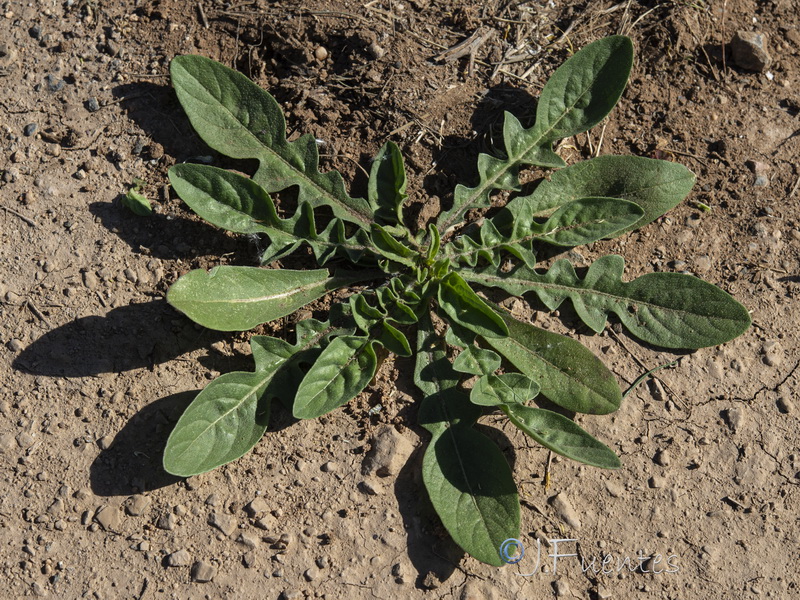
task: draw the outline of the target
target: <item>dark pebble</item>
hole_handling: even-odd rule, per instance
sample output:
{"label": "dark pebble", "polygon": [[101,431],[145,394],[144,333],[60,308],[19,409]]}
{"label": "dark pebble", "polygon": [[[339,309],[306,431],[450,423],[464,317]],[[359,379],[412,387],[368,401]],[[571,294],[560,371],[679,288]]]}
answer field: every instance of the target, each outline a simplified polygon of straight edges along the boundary
{"label": "dark pebble", "polygon": [[96,112],[100,110],[100,106],[98,101],[95,97],[91,97],[86,103],[86,108],[91,112]]}
{"label": "dark pebble", "polygon": [[33,136],[37,129],[37,124],[35,123],[30,123],[26,125],[25,124],[23,131],[24,135],[27,137]]}
{"label": "dark pebble", "polygon": [[32,26],[29,30],[29,34],[35,39],[39,40],[42,34],[42,30],[41,26],[37,24],[37,25]]}
{"label": "dark pebble", "polygon": [[45,78],[45,82],[49,91],[52,92],[57,92],[63,89],[66,84],[64,80],[58,78],[52,74],[48,74]]}

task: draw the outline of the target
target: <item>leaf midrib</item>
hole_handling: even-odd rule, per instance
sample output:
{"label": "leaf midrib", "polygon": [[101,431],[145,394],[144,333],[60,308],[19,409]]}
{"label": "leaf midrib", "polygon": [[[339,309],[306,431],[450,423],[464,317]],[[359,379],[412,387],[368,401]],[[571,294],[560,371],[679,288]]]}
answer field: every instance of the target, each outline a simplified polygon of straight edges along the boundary
{"label": "leaf midrib", "polygon": [[[305,181],[323,197],[341,208],[348,214],[352,215],[356,222],[369,228],[370,222],[366,216],[341,201],[319,185],[312,179],[282,157],[269,146],[265,145],[231,110],[192,74],[184,68],[185,73],[189,74],[199,87],[210,95],[216,100],[217,105],[223,108],[257,144],[262,150],[275,158],[286,168],[294,172]],[[205,119],[212,127],[238,133],[235,128],[223,127]],[[276,143],[291,149],[293,144],[284,138],[283,140],[278,139]],[[259,163],[259,171],[264,166],[265,158],[261,156],[255,156]],[[211,106],[208,102],[204,102],[194,94],[189,94],[198,102]],[[215,80],[219,83],[215,74]]]}
{"label": "leaf midrib", "polygon": [[[576,101],[564,109],[560,115],[549,128],[542,131],[537,138],[525,147],[521,152],[517,153],[508,159],[503,167],[493,176],[486,180],[483,186],[479,185],[472,189],[474,193],[468,196],[466,200],[452,216],[440,224],[440,230],[447,232],[452,225],[451,224],[465,212],[466,212],[476,199],[486,193],[490,193],[494,187],[494,183],[507,173],[509,170],[520,164],[522,158],[534,148],[540,146],[540,142],[565,118],[566,114],[576,106],[578,101],[587,93],[598,78],[600,72],[598,72],[581,94],[577,96]],[[535,133],[538,127],[538,122],[530,129],[524,131],[532,131]]]}
{"label": "leaf midrib", "polygon": [[[485,281],[510,281],[515,284],[525,287],[537,287],[564,292],[565,297],[570,297],[569,292],[605,297],[614,301],[661,310],[674,315],[676,319],[681,320],[679,315],[687,315],[693,317],[701,316],[688,311],[672,308],[650,302],[617,295],[597,290],[593,288],[570,286],[548,282],[540,282],[518,279],[511,277],[503,277],[472,272],[468,270],[462,270],[467,275],[464,279],[469,279],[478,283]],[[714,318],[735,322],[735,318],[716,315],[710,315]],[[612,311],[621,316],[614,308],[609,308],[604,312]],[[620,283],[625,286],[625,281]]]}

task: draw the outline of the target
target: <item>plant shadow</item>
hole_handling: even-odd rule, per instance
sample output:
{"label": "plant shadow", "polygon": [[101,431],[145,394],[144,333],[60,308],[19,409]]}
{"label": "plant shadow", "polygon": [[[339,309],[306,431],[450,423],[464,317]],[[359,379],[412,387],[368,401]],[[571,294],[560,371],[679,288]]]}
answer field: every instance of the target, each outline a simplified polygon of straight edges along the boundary
{"label": "plant shadow", "polygon": [[100,453],[90,467],[90,482],[93,493],[99,496],[125,496],[150,491],[178,483],[182,478],[168,474],[162,467],[163,452],[169,432],[179,416],[200,390],[191,390],[170,395],[150,403],[128,420],[126,424],[116,435],[110,447]]}
{"label": "plant shadow", "polygon": [[196,329],[187,319],[185,327],[173,328],[172,322],[178,315],[163,299],[111,309],[105,316],[93,315],[77,319],[44,334],[21,352],[12,363],[12,368],[33,374],[56,377],[84,377],[107,373],[118,373],[139,368],[150,368],[173,359],[187,352],[204,347],[224,337],[225,333],[204,329]]}

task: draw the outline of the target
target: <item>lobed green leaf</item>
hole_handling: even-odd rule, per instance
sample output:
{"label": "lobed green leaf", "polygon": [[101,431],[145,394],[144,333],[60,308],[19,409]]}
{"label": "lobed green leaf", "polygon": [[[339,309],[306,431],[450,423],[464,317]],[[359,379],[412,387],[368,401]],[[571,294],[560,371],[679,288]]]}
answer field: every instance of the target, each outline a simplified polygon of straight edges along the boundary
{"label": "lobed green leaf", "polygon": [[[293,346],[282,340],[265,336],[254,336],[250,342],[256,365],[255,372],[231,372],[218,377],[201,391],[183,413],[170,435],[163,455],[163,467],[171,474],[187,477],[208,471],[239,458],[251,449],[262,437],[268,425],[271,395],[267,391],[294,358],[320,343],[333,330],[330,326],[311,320],[298,327],[297,344]],[[284,385],[283,394],[288,391]]]}
{"label": "lobed green leaf", "polygon": [[624,199],[637,204],[644,212],[640,220],[613,233],[614,237],[646,225],[677,205],[690,193],[695,181],[695,175],[682,165],[667,161],[634,156],[619,156],[607,155],[576,163],[553,173],[549,178],[542,181],[531,194],[514,198],[493,218],[495,226],[503,233],[516,232],[520,225],[529,222],[533,216],[539,216],[581,198],[592,197],[608,197]]}
{"label": "lobed green leaf", "polygon": [[227,156],[239,159],[257,159],[260,165],[253,179],[270,194],[297,185],[299,204],[307,203],[314,207],[329,206],[335,216],[367,229],[373,220],[372,210],[368,202],[361,198],[352,198],[346,193],[341,175],[335,171],[320,173],[316,139],[310,135],[304,135],[294,142],[287,142],[285,121],[281,108],[270,94],[263,90],[243,75],[210,59],[194,55],[175,57],[170,65],[171,79],[179,100],[195,130],[210,147]]}
{"label": "lobed green leaf", "polygon": [[491,266],[476,272],[461,272],[469,281],[483,285],[497,287],[517,296],[533,291],[550,310],[556,310],[564,300],[570,299],[580,319],[598,334],[605,327],[607,314],[613,312],[633,335],[649,343],[666,348],[693,349],[717,345],[738,337],[750,326],[750,316],[746,309],[720,288],[690,275],[671,273],[648,273],[630,282],[623,282],[624,259],[620,256],[607,255],[593,263],[583,279],[579,278],[571,264],[563,259],[556,261],[547,273],[541,274],[523,265],[506,274]]}
{"label": "lobed green leaf", "polygon": [[462,236],[445,246],[445,253],[454,262],[475,266],[480,258],[496,266],[500,264],[503,250],[522,260],[531,268],[536,264],[532,246],[536,241],[554,245],[568,247],[591,243],[612,235],[638,221],[642,218],[643,210],[635,203],[615,198],[581,198],[564,204],[543,223],[536,222],[533,214],[524,212],[528,205],[517,205],[509,221],[510,234],[501,233],[494,218],[484,222],[475,236]]}
{"label": "lobed green leaf", "polygon": [[512,114],[506,112],[503,133],[506,156],[498,159],[481,153],[478,160],[479,183],[474,187],[456,186],[452,208],[441,213],[435,223],[441,232],[448,233],[460,223],[468,209],[490,207],[490,194],[497,189],[517,191],[519,187],[518,171],[521,165],[534,165],[557,168],[564,167],[565,163],[550,149],[553,141],[585,131],[601,121],[618,101],[627,82],[633,59],[633,47],[630,39],[623,36],[610,36],[589,44],[560,66],[545,85],[538,102],[536,122],[532,128],[526,130]]}

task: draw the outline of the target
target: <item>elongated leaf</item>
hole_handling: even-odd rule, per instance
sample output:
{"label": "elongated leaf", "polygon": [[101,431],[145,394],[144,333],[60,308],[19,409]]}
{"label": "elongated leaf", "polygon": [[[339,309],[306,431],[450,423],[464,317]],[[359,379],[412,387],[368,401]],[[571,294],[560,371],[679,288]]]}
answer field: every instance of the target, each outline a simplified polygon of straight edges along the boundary
{"label": "elongated leaf", "polygon": [[333,340],[317,359],[301,383],[297,393],[293,409],[294,416],[299,419],[311,419],[325,414],[344,404],[361,392],[369,383],[374,376],[377,366],[377,359],[373,346],[374,342],[367,337],[359,336],[341,336]]}
{"label": "elongated leaf", "polygon": [[586,46],[558,68],[545,85],[539,98],[534,131],[544,142],[550,142],[584,132],[600,122],[616,104],[624,91],[633,62],[633,46],[630,38],[623,36],[609,36]]}
{"label": "elongated leaf", "polygon": [[451,208],[441,213],[435,224],[444,235],[461,222],[467,210],[490,206],[490,193],[496,189],[519,190],[518,170],[520,166],[529,164],[555,168],[564,167],[565,163],[551,149],[552,142],[589,129],[605,117],[619,99],[627,81],[632,63],[633,51],[630,39],[623,36],[610,36],[588,45],[564,63],[553,75],[543,89],[537,108],[537,120],[533,127],[526,130],[512,114],[506,112],[503,133],[506,156],[498,159],[484,154],[479,156],[478,165],[479,182],[475,187],[457,186]]}
{"label": "elongated leaf", "polygon": [[209,328],[224,331],[243,331],[289,314],[330,291],[362,279],[366,273],[331,276],[326,269],[303,271],[283,270],[233,266],[219,266],[207,271],[200,269],[191,271],[180,278],[168,291],[167,300],[174,307],[199,324]]}
{"label": "elongated leaf", "polygon": [[495,406],[515,404],[523,404],[538,395],[540,391],[539,383],[520,373],[506,373],[498,375],[485,375],[478,379],[471,391],[470,398],[472,403],[483,406]]}
{"label": "elongated leaf", "polygon": [[454,541],[478,560],[496,566],[504,565],[498,549],[505,540],[519,534],[519,502],[513,476],[504,456],[493,442],[470,427],[452,426],[431,441],[424,455],[422,470],[423,480],[434,508]]}
{"label": "elongated leaf", "polygon": [[502,355],[522,373],[540,384],[542,394],[556,404],[574,412],[597,414],[605,414],[615,411],[620,406],[622,394],[614,376],[592,352],[575,340],[519,321],[504,312],[500,312],[509,330],[508,338],[485,338],[486,343]]}
{"label": "elongated leaf", "polygon": [[188,55],[176,57],[171,63],[170,73],[178,98],[197,133],[212,148],[229,157],[241,159],[256,159],[261,163],[253,179],[270,194],[297,185],[299,204],[307,202],[312,206],[329,206],[335,216],[365,228],[373,221],[371,208],[366,200],[347,196],[341,176],[336,172],[320,173],[317,145],[314,136],[305,135],[293,142],[287,142],[285,132],[285,122],[281,108],[270,95],[241,74],[214,61],[200,56]]}
{"label": "elongated leaf", "polygon": [[593,466],[610,469],[615,469],[621,466],[619,459],[613,451],[566,417],[554,412],[510,402],[502,407],[512,423],[545,447],[568,458]]}
{"label": "elongated leaf", "polygon": [[416,264],[416,260],[418,256],[414,251],[403,244],[394,237],[380,225],[373,224],[371,228],[371,237],[373,244],[377,250],[382,255],[390,260],[405,266],[413,268]]}
{"label": "elongated leaf", "polygon": [[484,337],[503,337],[509,333],[503,321],[467,284],[457,273],[451,272],[441,282],[439,286],[438,298],[440,307],[448,317],[458,324]]}
{"label": "elongated leaf", "polygon": [[388,140],[381,148],[373,161],[368,183],[368,199],[374,213],[375,219],[379,224],[394,225],[403,225],[402,207],[407,197],[406,192],[406,175],[402,155],[396,144]]}
{"label": "elongated leaf", "polygon": [[279,339],[263,336],[254,336],[250,341],[256,365],[255,372],[235,372],[224,374],[207,385],[186,409],[170,435],[164,453],[163,464],[166,471],[175,475],[187,477],[208,471],[241,457],[257,443],[267,428],[270,410],[270,396],[264,391],[293,357],[322,342],[334,329],[328,325],[311,320],[298,327],[297,343],[293,346]]}
{"label": "elongated leaf", "polygon": [[284,220],[278,216],[273,202],[265,190],[252,180],[239,174],[207,165],[181,164],[172,167],[169,172],[170,182],[178,194],[194,212],[210,223],[230,231],[249,234],[264,233],[269,237],[271,243],[261,260],[265,264],[289,254],[303,243],[308,243],[321,265],[336,253],[345,255],[353,262],[357,262],[365,256],[378,256],[371,247],[365,230],[359,228],[354,235],[347,237],[341,219],[333,219],[323,232],[317,232],[312,209],[308,203],[300,207],[293,216]]}
{"label": "elongated leaf", "polygon": [[417,361],[415,369],[415,382],[427,395],[419,410],[419,422],[433,435],[423,458],[423,480],[434,508],[454,541],[477,560],[496,566],[504,564],[499,549],[505,539],[519,537],[519,501],[511,470],[501,451],[487,438],[471,427],[480,414],[480,408],[470,403],[466,395],[456,389],[457,377],[446,358],[441,338],[437,339],[428,318],[422,318],[418,336]]}
{"label": "elongated leaf", "polygon": [[[642,219],[643,211],[636,203],[614,198],[583,198],[563,204],[543,223],[536,222],[532,213],[515,213],[510,226],[511,232],[507,235],[500,232],[493,218],[485,222],[474,236],[461,236],[446,246],[446,254],[451,260],[474,266],[482,258],[494,265],[499,265],[502,258],[501,251],[505,251],[523,260],[528,266],[533,267],[535,263],[532,243],[541,242],[559,246],[572,247],[593,242],[612,235]],[[518,204],[517,208],[527,208]]]}
{"label": "elongated leaf", "polygon": [[508,273],[502,273],[490,266],[477,273],[462,272],[472,282],[501,288],[512,294],[521,295],[529,291],[535,292],[542,302],[551,310],[555,310],[567,297],[571,300],[578,316],[594,331],[599,332],[605,327],[607,313],[614,312],[633,335],[652,344],[668,348],[693,349],[721,344],[738,336],[750,326],[750,318],[747,310],[727,293],[713,285],[690,275],[671,273],[648,273],[630,282],[623,282],[624,259],[620,256],[607,255],[594,262],[583,279],[579,278],[571,264],[563,259],[555,262],[547,273],[541,274],[523,265]]}
{"label": "elongated leaf", "polygon": [[695,175],[679,163],[633,156],[616,156],[608,155],[580,162],[555,172],[547,179],[542,181],[530,195],[513,198],[493,219],[495,226],[502,232],[507,233],[518,228],[514,224],[528,222],[533,216],[542,214],[576,200],[587,197],[608,197],[619,198],[636,203],[643,209],[644,214],[639,221],[614,233],[614,237],[648,224],[681,202],[689,193],[695,182]]}

